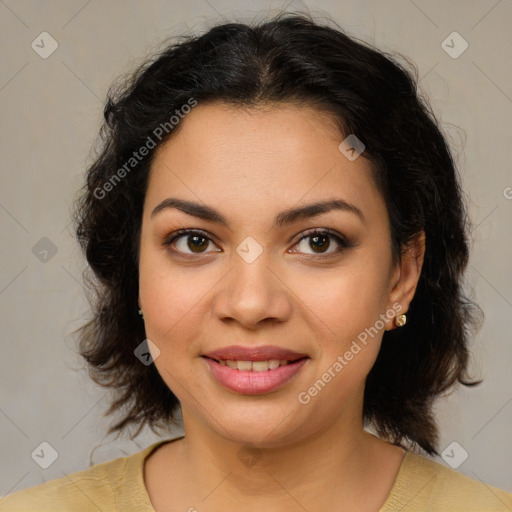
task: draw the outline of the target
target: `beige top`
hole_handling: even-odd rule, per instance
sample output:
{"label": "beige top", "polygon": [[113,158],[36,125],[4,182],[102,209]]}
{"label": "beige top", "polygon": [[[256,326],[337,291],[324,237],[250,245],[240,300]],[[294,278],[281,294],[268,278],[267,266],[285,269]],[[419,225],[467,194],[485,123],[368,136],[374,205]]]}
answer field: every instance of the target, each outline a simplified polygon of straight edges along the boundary
{"label": "beige top", "polygon": [[[93,512],[155,512],[144,484],[144,461],[157,447],[172,440],[166,439],[155,443],[135,454],[92,466],[91,468],[26,489],[15,492],[0,500],[0,512]],[[512,493],[493,487],[472,479],[431,459],[410,452],[406,452],[390,494],[379,512],[499,512],[512,512]]]}

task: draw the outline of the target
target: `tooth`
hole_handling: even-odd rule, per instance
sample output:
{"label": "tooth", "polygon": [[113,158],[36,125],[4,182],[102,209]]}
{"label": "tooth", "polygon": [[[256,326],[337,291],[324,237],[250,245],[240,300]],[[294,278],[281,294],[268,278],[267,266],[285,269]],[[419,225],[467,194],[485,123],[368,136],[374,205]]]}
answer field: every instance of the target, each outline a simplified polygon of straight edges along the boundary
{"label": "tooth", "polygon": [[227,360],[220,360],[219,363],[223,365],[227,366],[233,369],[237,369],[243,371],[264,371],[276,369],[280,366],[284,366],[290,364],[290,361],[286,360],[275,360],[257,361],[253,362],[249,361]]}
{"label": "tooth", "polygon": [[253,371],[261,372],[262,371],[267,371],[269,368],[269,361],[255,361],[252,363]]}

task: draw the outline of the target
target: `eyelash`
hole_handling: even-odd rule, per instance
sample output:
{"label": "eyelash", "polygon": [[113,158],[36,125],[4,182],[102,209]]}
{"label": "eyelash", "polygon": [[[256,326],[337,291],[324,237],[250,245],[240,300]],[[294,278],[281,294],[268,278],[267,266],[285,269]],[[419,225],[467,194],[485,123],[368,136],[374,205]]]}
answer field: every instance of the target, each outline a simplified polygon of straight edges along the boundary
{"label": "eyelash", "polygon": [[[340,247],[333,251],[325,254],[320,254],[316,255],[312,254],[308,254],[309,257],[323,258],[327,258],[338,254],[347,248],[353,247],[354,245],[341,235],[327,228],[313,228],[302,233],[300,239],[293,246],[300,244],[304,240],[318,235],[331,237],[338,243]],[[196,229],[181,229],[172,233],[165,238],[162,246],[167,247],[180,238],[185,237],[188,235],[198,235],[212,242],[213,241],[206,232]],[[200,252],[196,255],[190,254],[184,254],[179,251],[174,251],[183,256],[189,257],[201,256]]]}

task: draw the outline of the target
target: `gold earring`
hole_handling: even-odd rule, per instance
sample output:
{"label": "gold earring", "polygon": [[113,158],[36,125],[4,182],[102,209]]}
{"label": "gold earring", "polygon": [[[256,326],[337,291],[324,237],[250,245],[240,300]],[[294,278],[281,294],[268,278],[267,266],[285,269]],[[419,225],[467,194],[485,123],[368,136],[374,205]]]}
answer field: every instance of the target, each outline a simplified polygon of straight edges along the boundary
{"label": "gold earring", "polygon": [[406,323],[406,315],[404,314],[401,315],[395,318],[395,322],[396,326],[401,327],[405,325]]}

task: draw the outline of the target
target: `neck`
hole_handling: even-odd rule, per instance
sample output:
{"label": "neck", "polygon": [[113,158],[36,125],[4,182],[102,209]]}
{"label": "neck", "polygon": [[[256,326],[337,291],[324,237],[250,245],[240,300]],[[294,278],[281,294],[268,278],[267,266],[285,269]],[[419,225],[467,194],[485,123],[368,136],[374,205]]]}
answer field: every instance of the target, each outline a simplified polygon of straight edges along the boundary
{"label": "neck", "polygon": [[388,495],[397,473],[389,472],[389,465],[383,465],[392,453],[397,454],[398,449],[380,440],[364,430],[361,422],[337,422],[327,429],[300,437],[297,441],[281,442],[272,447],[260,442],[253,442],[254,447],[220,434],[184,412],[183,416],[186,436],[180,450],[179,467],[187,481],[193,482],[190,494],[201,497],[208,504],[214,505],[211,510],[226,509],[244,504],[244,510],[301,510],[300,506],[307,510],[332,509],[333,500],[341,499],[345,509],[350,504],[357,510],[378,510]]}

